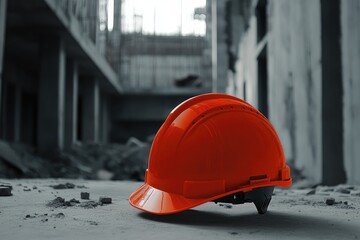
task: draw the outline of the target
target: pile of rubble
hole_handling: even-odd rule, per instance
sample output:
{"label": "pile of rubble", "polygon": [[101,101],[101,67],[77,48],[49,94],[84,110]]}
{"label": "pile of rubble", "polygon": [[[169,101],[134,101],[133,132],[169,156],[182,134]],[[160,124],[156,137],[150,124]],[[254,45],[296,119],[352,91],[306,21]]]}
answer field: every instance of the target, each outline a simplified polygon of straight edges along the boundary
{"label": "pile of rubble", "polygon": [[77,143],[68,151],[54,154],[54,156],[50,159],[39,157],[34,150],[27,146],[16,144],[9,144],[0,140],[0,178],[19,178],[23,177],[30,178],[47,178],[51,177],[60,178],[75,178],[90,179],[113,180],[143,180],[147,164],[152,139],[143,142],[135,138],[130,138],[126,144],[105,144],[91,143],[85,144]]}

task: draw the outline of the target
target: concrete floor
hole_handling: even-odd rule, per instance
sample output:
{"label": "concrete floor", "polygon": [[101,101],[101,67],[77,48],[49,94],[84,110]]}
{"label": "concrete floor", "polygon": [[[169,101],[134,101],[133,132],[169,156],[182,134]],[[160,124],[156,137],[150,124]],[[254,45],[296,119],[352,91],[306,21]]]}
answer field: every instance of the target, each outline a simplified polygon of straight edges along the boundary
{"label": "concrete floor", "polygon": [[[170,216],[155,216],[144,213],[131,207],[127,200],[131,192],[142,183],[119,181],[119,182],[52,179],[32,180],[14,180],[0,179],[0,183],[10,183],[13,187],[13,197],[0,197],[0,239],[102,239],[250,239],[358,239],[360,235],[360,187],[355,186],[351,193],[345,194],[318,188],[316,194],[306,195],[310,190],[286,190],[276,189],[267,214],[259,216],[253,204],[246,204],[230,207],[208,203],[188,211]],[[97,200],[101,196],[108,196],[113,198],[113,204],[88,209],[79,206],[55,208],[46,207],[46,203],[58,196],[68,199],[75,198],[79,200],[82,191],[90,192],[90,199]],[[71,182],[78,186],[85,185],[87,189],[78,188],[61,190],[54,190],[49,186],[55,183]],[[326,205],[324,200],[330,196],[340,203],[330,206]],[[64,217],[59,217],[58,213],[63,213]],[[32,191],[23,191],[30,188]]]}

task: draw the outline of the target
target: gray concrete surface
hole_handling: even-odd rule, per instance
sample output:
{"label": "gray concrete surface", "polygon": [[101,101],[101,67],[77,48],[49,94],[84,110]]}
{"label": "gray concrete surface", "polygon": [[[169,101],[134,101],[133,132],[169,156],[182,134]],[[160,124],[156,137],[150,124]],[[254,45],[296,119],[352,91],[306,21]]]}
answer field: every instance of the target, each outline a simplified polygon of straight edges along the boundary
{"label": "gray concrete surface", "polygon": [[[262,1],[258,0],[237,1],[228,0],[226,9],[219,17],[227,20],[226,27],[218,28],[218,34],[228,35],[228,55],[234,58],[234,62],[220,66],[228,69],[227,80],[227,93],[243,98],[264,113],[262,106],[267,104],[270,121],[274,126],[282,142],[287,161],[293,163],[309,179],[317,183],[334,184],[346,182],[360,185],[360,162],[357,157],[360,153],[360,115],[358,111],[360,104],[359,92],[360,88],[360,50],[359,44],[360,34],[358,24],[360,17],[360,2],[356,0],[342,0],[329,2],[320,0],[279,1],[275,0]],[[257,8],[262,6],[267,1],[266,14],[257,14]],[[259,29],[268,29],[259,42]],[[267,64],[262,64],[265,59]]]}
{"label": "gray concrete surface", "polygon": [[[0,197],[0,239],[93,239],[280,239],[358,239],[360,235],[360,187],[355,187],[342,193],[337,192],[332,188],[324,188],[318,187],[315,194],[306,195],[310,189],[298,190],[288,190],[276,189],[267,214],[259,216],[253,204],[247,204],[229,207],[208,203],[182,213],[166,216],[156,216],[147,214],[131,207],[127,200],[131,192],[137,188],[141,183],[120,181],[116,182],[103,181],[67,180],[55,180],[51,179],[35,180],[8,180],[2,179],[0,184],[7,183],[13,185],[13,197]],[[98,200],[100,196],[107,196],[112,197],[112,204],[87,209],[79,206],[54,208],[47,207],[46,204],[57,196],[63,197],[67,200],[74,198],[83,202],[88,200],[80,200],[80,192],[90,192],[90,200]],[[79,188],[59,190],[55,190],[49,186],[70,181],[77,186],[84,186],[88,189]],[[336,202],[343,202],[330,206],[326,205],[324,200],[328,197],[334,197]]]}
{"label": "gray concrete surface", "polygon": [[341,40],[342,48],[343,85],[344,95],[344,156],[344,160],[346,171],[348,174],[348,181],[356,183],[360,183],[360,176],[359,172],[360,166],[360,161],[357,160],[360,153],[360,137],[360,115],[358,111],[360,104],[360,97],[359,93],[360,89],[360,68],[358,67],[360,63],[360,45],[358,44],[360,40],[360,33],[359,28],[356,28],[357,24],[351,24],[359,22],[360,18],[360,2],[355,0],[349,1],[341,1],[341,5],[340,8],[342,12],[341,19],[343,35]]}

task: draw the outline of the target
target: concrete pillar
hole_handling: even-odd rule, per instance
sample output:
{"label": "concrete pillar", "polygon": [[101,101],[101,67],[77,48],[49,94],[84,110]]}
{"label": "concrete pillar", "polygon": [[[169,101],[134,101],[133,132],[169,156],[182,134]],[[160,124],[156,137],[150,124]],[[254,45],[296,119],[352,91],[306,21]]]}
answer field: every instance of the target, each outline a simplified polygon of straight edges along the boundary
{"label": "concrete pillar", "polygon": [[101,105],[100,122],[100,126],[101,124],[100,131],[100,137],[101,142],[106,143],[108,142],[109,137],[108,133],[109,129],[109,115],[108,100],[108,96],[107,98],[106,94],[101,94]]}
{"label": "concrete pillar", "polygon": [[323,148],[322,152],[323,156],[323,179],[322,183],[326,185],[334,185],[346,182],[346,176],[344,168],[343,139],[343,95],[342,74],[341,51],[340,41],[341,37],[340,18],[340,0],[335,0],[331,1],[321,0],[321,43],[322,49],[321,53],[322,67],[322,136]]}
{"label": "concrete pillar", "polygon": [[[2,91],[3,79],[2,80],[3,72],[3,63],[5,44],[5,38],[6,18],[6,10],[7,0],[0,0],[0,121],[2,118],[2,94],[1,96]],[[4,131],[1,129],[0,127],[0,131]],[[0,134],[3,135],[3,133]]]}
{"label": "concrete pillar", "polygon": [[22,91],[21,87],[17,86],[16,87],[15,94],[15,98],[14,120],[14,141],[16,142],[20,142],[21,140],[21,131],[22,107]]}
{"label": "concrete pillar", "polygon": [[100,91],[99,86],[98,79],[94,77],[95,78],[89,78],[85,79],[82,88],[83,92],[82,111],[83,109],[82,124],[82,138],[83,142],[98,142],[99,138],[99,125]]}
{"label": "concrete pillar", "polygon": [[72,146],[77,139],[77,123],[78,101],[78,67],[76,62],[69,60],[66,67],[66,88],[65,97],[66,95],[65,102],[65,141],[64,145],[68,150]]}
{"label": "concrete pillar", "polygon": [[41,57],[39,77],[38,102],[38,124],[37,129],[38,133],[37,142],[39,152],[46,154],[51,154],[55,151],[62,150],[64,143],[64,98],[66,57],[63,40],[59,37],[55,38],[47,37],[41,46]]}

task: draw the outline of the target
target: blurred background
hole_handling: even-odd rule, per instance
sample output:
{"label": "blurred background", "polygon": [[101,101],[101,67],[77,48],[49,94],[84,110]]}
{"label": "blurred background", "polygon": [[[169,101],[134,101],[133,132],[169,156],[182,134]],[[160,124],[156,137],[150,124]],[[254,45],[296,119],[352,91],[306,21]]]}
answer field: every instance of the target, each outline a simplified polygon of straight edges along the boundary
{"label": "blurred background", "polygon": [[0,178],[37,177],[54,177],[96,179],[143,179],[151,144],[155,134],[173,108],[190,97],[209,92],[227,93],[248,101],[270,119],[280,137],[288,163],[292,166],[293,177],[314,184],[334,185],[339,183],[360,184],[360,51],[360,0],[350,0],[174,0],[0,0]]}

